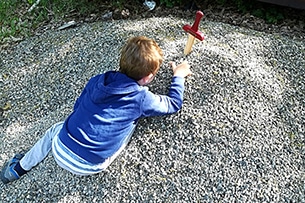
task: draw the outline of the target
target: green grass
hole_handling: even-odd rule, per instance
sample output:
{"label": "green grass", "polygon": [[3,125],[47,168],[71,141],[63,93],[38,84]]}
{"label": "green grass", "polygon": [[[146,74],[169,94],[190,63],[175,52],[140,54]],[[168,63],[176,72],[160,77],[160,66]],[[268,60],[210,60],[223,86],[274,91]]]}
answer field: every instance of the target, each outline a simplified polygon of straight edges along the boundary
{"label": "green grass", "polygon": [[95,0],[41,0],[37,6],[30,12],[27,11],[37,0],[0,0],[0,44],[8,40],[5,39],[12,37],[20,38],[31,35],[35,29],[42,25],[42,24],[47,23],[52,20],[53,21],[67,21],[71,16],[75,17],[75,15],[81,17],[88,16],[93,13],[98,13],[98,9],[102,7],[113,7],[120,8],[126,0],[113,0],[109,1]]}
{"label": "green grass", "polygon": [[22,29],[21,27],[23,26],[22,22],[20,22],[18,17],[13,8],[18,8],[19,5],[18,4],[16,0],[6,1],[8,0],[2,0],[4,1],[0,1],[0,24],[1,28],[0,33],[0,37],[5,38],[3,37],[7,37],[11,35],[16,35]]}

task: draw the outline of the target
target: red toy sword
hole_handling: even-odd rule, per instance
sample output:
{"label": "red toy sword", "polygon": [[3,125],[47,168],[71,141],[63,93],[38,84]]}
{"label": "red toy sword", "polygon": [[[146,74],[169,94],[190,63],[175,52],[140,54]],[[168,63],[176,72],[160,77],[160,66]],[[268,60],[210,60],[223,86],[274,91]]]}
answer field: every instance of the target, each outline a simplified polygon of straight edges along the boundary
{"label": "red toy sword", "polygon": [[198,30],[199,25],[200,21],[204,14],[200,11],[197,11],[196,14],[196,16],[194,24],[192,26],[188,25],[184,25],[183,28],[187,33],[188,31],[188,40],[184,50],[184,54],[186,55],[190,53],[193,45],[194,43],[195,38],[199,39],[200,41],[204,40],[204,36],[203,33]]}

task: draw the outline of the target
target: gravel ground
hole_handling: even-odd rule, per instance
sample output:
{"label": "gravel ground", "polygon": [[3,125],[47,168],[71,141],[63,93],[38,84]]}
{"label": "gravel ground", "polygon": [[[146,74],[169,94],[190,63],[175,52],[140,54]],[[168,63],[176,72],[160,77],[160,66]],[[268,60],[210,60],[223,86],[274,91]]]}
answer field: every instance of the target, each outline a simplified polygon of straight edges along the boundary
{"label": "gravel ground", "polygon": [[166,59],[156,79],[150,86],[151,90],[157,93],[166,93],[171,77],[171,71],[167,63],[172,60],[177,62],[187,59],[192,66],[193,76],[187,78],[184,106],[180,112],[171,116],[150,118],[141,120],[137,129],[127,148],[111,166],[103,173],[87,177],[79,177],[66,172],[55,164],[51,154],[40,164],[20,180],[7,185],[0,184],[0,202],[173,202],[305,202],[305,78],[305,43],[303,39],[261,32],[217,22],[212,22],[207,19],[201,23],[201,30],[206,34],[206,40],[195,44],[192,52],[188,57],[183,57],[183,49],[188,35],[180,28],[185,24],[191,24],[193,19],[181,19],[168,16],[160,18],[155,17],[140,21],[122,20],[84,24],[71,29],[60,31],[53,30],[25,40],[12,48],[2,49],[0,65],[1,104],[9,103],[12,107],[1,115],[0,140],[0,167],[17,152],[29,149],[53,123],[63,120],[71,111],[74,101],[90,77],[99,73],[118,67],[119,50],[129,36],[144,35],[155,39],[164,51]]}

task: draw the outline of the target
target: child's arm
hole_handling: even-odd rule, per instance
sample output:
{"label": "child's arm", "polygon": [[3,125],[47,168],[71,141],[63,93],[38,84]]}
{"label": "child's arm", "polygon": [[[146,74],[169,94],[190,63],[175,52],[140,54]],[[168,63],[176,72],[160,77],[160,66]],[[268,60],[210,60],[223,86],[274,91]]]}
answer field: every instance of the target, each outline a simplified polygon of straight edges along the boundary
{"label": "child's arm", "polygon": [[173,70],[173,75],[172,82],[169,91],[170,92],[166,95],[156,95],[151,92],[148,92],[145,97],[143,101],[142,112],[143,112],[143,116],[154,116],[170,114],[174,113],[181,109],[183,101],[184,83],[185,79],[184,78],[189,75],[191,75],[190,67],[188,63],[186,62],[181,63],[177,66],[172,61],[171,65]]}

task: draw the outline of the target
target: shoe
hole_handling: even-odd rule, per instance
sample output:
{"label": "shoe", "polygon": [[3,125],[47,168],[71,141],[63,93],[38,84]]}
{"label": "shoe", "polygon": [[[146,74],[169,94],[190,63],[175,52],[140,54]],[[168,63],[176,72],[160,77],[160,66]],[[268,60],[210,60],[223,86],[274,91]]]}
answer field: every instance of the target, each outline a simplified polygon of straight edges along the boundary
{"label": "shoe", "polygon": [[1,181],[5,184],[6,184],[15,180],[19,179],[20,177],[16,171],[14,169],[15,165],[21,160],[24,155],[25,154],[16,154],[13,158],[6,163],[3,168],[0,175]]}

